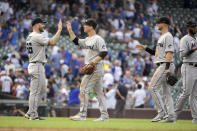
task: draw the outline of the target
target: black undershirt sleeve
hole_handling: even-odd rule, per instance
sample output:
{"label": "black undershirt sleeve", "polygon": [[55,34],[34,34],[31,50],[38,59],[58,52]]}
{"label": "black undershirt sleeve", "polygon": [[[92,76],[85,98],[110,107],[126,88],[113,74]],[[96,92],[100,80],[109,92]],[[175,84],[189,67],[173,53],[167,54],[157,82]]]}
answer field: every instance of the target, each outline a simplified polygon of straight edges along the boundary
{"label": "black undershirt sleeve", "polygon": [[102,57],[103,60],[108,53],[107,52],[107,51],[103,51],[99,53],[99,56]]}

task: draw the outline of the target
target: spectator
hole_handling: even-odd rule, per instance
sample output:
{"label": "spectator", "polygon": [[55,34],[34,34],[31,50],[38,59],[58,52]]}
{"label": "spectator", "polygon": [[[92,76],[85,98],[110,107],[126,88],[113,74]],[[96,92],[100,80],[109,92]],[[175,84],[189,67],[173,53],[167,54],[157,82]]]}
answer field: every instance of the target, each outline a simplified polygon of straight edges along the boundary
{"label": "spectator", "polygon": [[15,72],[16,67],[15,66],[11,61],[9,58],[6,60],[5,68],[6,74],[9,75],[9,70],[11,69]]}
{"label": "spectator", "polygon": [[156,15],[159,13],[157,12],[159,7],[157,4],[157,0],[152,0],[152,6],[153,14]]}
{"label": "spectator", "polygon": [[124,75],[122,79],[122,80],[125,85],[124,86],[128,88],[132,85],[133,79],[131,77],[130,70],[126,70]]}
{"label": "spectator", "polygon": [[143,75],[143,73],[145,66],[144,60],[141,58],[141,54],[138,54],[137,57],[133,62],[134,72],[134,76],[138,75],[141,76]]}
{"label": "spectator", "polygon": [[126,18],[128,19],[132,19],[134,16],[136,11],[135,8],[134,4],[129,1],[127,1],[126,4],[126,10],[125,8],[126,12],[125,10],[126,14]]}
{"label": "spectator", "polygon": [[76,54],[72,54],[72,59],[71,63],[72,73],[74,77],[78,77],[76,76],[79,75],[79,68],[80,64],[77,58],[77,55]]}
{"label": "spectator", "polygon": [[54,64],[54,68],[60,77],[60,60],[62,56],[61,52],[60,51],[59,49],[58,52],[54,55],[52,56],[51,60],[52,60]]}
{"label": "spectator", "polygon": [[9,78],[11,77],[7,75],[5,71],[1,71],[0,74],[0,82],[1,92],[7,94],[11,95],[12,94],[11,89],[13,83],[11,78]]}
{"label": "spectator", "polygon": [[134,107],[137,108],[144,108],[144,103],[146,102],[144,102],[146,97],[146,93],[145,92],[143,88],[142,90],[142,86],[143,85],[139,84],[138,83],[136,91],[134,93],[133,97],[135,101]]}
{"label": "spectator", "polygon": [[47,79],[48,79],[52,76],[53,72],[51,70],[51,65],[48,63],[46,63],[45,66],[45,74]]}
{"label": "spectator", "polygon": [[151,95],[149,89],[148,88],[148,84],[149,83],[145,82],[145,90],[146,94],[145,101],[145,107],[152,108],[154,107],[154,102]]}
{"label": "spectator", "polygon": [[153,66],[153,62],[149,53],[146,53],[144,61],[145,65],[143,73],[143,76],[149,76],[149,75],[151,72],[151,70]]}
{"label": "spectator", "polygon": [[66,74],[68,74],[69,68],[70,67],[66,64],[65,64],[63,59],[60,60],[60,65],[61,77],[65,77]]}
{"label": "spectator", "polygon": [[119,17],[117,19],[116,17],[113,21],[113,24],[112,25],[116,28],[114,29],[119,30],[124,31],[125,27],[125,24],[123,20]]}
{"label": "spectator", "polygon": [[142,37],[144,38],[148,38],[149,36],[149,26],[148,28],[146,20],[143,24],[142,31]]}
{"label": "spectator", "polygon": [[112,109],[115,109],[116,100],[115,97],[116,93],[116,89],[112,86],[115,86],[113,84],[109,84],[107,90],[108,88],[108,92],[106,94],[106,98],[107,108],[110,109],[108,108]]}
{"label": "spectator", "polygon": [[123,73],[122,74],[122,70],[120,66],[120,61],[116,60],[114,63],[114,66],[112,68],[112,72],[114,77],[114,81],[117,82],[119,81]]}
{"label": "spectator", "polygon": [[74,17],[73,19],[72,17],[71,23],[72,29],[75,34],[78,35],[79,34],[78,30],[79,32],[80,23],[78,21],[78,17]]}
{"label": "spectator", "polygon": [[104,77],[103,75],[104,86],[103,84],[104,88],[104,89],[106,93],[106,90],[109,84],[114,84],[114,78],[111,72],[111,69],[107,69],[105,72]]}
{"label": "spectator", "polygon": [[133,36],[136,38],[141,38],[141,34],[140,36],[141,32],[141,29],[139,25],[137,24],[136,23],[133,30],[134,34]]}
{"label": "spectator", "polygon": [[57,7],[57,9],[55,13],[56,24],[59,20],[60,19],[64,18],[63,17],[62,15],[61,8],[60,7]]}
{"label": "spectator", "polygon": [[125,30],[124,35],[124,42],[129,42],[131,39],[132,34],[133,36],[133,31],[129,30]]}
{"label": "spectator", "polygon": [[79,106],[79,101],[80,103],[79,99],[79,95],[80,91],[79,88],[75,88],[74,84],[73,86],[72,84],[70,88],[71,89],[69,93],[69,97],[68,104],[70,106]]}
{"label": "spectator", "polygon": [[16,88],[16,97],[20,99],[25,99],[25,93],[24,95],[26,88],[24,82],[25,81],[21,79],[19,80],[18,78],[18,82],[16,79],[16,81],[18,84]]}
{"label": "spectator", "polygon": [[16,58],[15,54],[12,54],[11,59],[10,58],[11,63],[13,63],[16,68],[19,68],[21,66],[18,59]]}
{"label": "spectator", "polygon": [[1,43],[0,47],[7,45],[9,37],[9,35],[11,31],[8,27],[7,23],[5,21],[2,25],[2,28],[0,34],[0,45]]}
{"label": "spectator", "polygon": [[115,118],[124,118],[125,116],[124,117],[124,112],[126,100],[127,95],[128,91],[128,90],[124,85],[122,80],[120,80],[118,84],[119,84],[116,90],[116,103],[115,110],[114,114]]}
{"label": "spectator", "polygon": [[135,48],[138,43],[139,45],[139,41],[134,39],[132,36],[128,44],[128,49],[129,47],[130,53],[134,56],[136,56],[139,52],[139,50]]}

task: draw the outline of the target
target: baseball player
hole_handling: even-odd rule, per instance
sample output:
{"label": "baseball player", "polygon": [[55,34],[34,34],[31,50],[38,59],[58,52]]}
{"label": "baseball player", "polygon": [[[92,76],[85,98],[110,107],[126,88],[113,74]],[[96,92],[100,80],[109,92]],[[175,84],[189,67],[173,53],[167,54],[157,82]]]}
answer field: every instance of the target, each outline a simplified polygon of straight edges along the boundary
{"label": "baseball player", "polygon": [[60,20],[58,24],[58,30],[55,35],[51,38],[47,38],[45,37],[41,34],[44,30],[44,27],[46,22],[39,18],[37,18],[33,20],[32,23],[33,32],[29,34],[26,40],[26,49],[29,59],[28,72],[31,78],[30,86],[29,105],[29,109],[25,116],[27,118],[30,120],[44,120],[38,116],[38,114],[37,110],[41,101],[42,98],[46,91],[46,82],[44,64],[48,61],[46,60],[45,47],[48,46],[54,46],[58,40],[60,36],[62,29],[62,21]]}
{"label": "baseball player", "polygon": [[96,34],[95,29],[97,25],[95,21],[91,19],[88,19],[84,24],[84,32],[88,34],[88,35],[89,36],[84,39],[80,39],[73,33],[70,22],[66,22],[67,28],[68,31],[71,38],[75,44],[80,46],[86,49],[85,60],[85,64],[87,64],[92,63],[96,65],[96,69],[95,70],[92,74],[88,75],[86,73],[83,78],[80,87],[80,110],[78,114],[74,116],[71,116],[70,119],[73,120],[79,121],[86,120],[88,103],[89,93],[92,88],[93,88],[96,97],[97,97],[99,104],[101,115],[101,117],[93,121],[108,121],[109,118],[106,105],[106,102],[103,91],[103,81],[104,69],[103,65],[101,61],[107,54],[107,50],[106,45],[104,39],[100,36]]}
{"label": "baseball player", "polygon": [[191,111],[192,116],[193,120],[192,123],[197,123],[197,87],[196,83],[197,79],[197,41],[195,37],[195,35],[197,31],[196,23],[192,21],[188,21],[190,22],[187,22],[187,27],[188,35],[186,35],[181,39],[180,44],[180,54],[183,60],[183,65],[182,63],[181,71],[183,79],[183,84],[184,90],[180,97],[179,97],[175,110],[176,115],[178,115],[182,110],[185,103],[189,96],[189,100]]}
{"label": "baseball player", "polygon": [[[165,120],[160,122],[174,122],[176,121],[175,116],[173,100],[171,94],[170,88],[168,84],[166,82],[166,76],[167,72],[173,72],[174,70],[174,66],[172,62],[173,52],[174,52],[173,37],[169,31],[168,33],[168,26],[170,25],[170,21],[169,18],[165,17],[161,17],[157,22],[157,26],[160,31],[161,31],[161,35],[156,46],[156,51],[153,50],[145,46],[140,44],[135,47],[141,50],[144,50],[155,56],[154,63],[158,66],[151,80],[149,87],[149,89],[156,105],[156,108],[158,112],[158,114],[154,119],[153,117],[152,122],[157,122],[166,118],[168,119]],[[167,109],[165,108],[161,97],[159,93],[159,88],[162,88],[163,90],[163,94],[165,97]],[[167,117],[168,114],[168,118]]]}

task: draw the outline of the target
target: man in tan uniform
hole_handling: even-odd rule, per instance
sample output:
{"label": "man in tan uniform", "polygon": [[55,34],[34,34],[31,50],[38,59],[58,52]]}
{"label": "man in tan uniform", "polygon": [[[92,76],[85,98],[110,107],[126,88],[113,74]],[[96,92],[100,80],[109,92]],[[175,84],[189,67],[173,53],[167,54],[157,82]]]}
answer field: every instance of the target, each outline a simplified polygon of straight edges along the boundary
{"label": "man in tan uniform", "polygon": [[29,34],[26,40],[26,49],[29,59],[29,61],[28,72],[31,78],[30,88],[29,103],[29,109],[25,116],[27,118],[30,120],[45,120],[38,116],[38,114],[37,110],[41,101],[42,98],[46,91],[46,82],[44,65],[47,61],[46,59],[45,48],[48,46],[54,46],[58,40],[60,36],[62,29],[62,21],[60,20],[58,24],[58,30],[55,35],[51,38],[47,38],[45,37],[41,34],[44,30],[44,27],[46,22],[39,18],[36,18],[32,23],[33,32]]}

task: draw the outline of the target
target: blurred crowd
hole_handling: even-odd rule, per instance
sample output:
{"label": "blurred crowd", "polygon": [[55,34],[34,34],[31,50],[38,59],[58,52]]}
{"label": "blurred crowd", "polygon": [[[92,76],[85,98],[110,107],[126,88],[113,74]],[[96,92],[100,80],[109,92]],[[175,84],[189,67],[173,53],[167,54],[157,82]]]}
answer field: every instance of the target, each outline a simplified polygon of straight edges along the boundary
{"label": "blurred crowd", "polygon": [[[84,35],[82,24],[86,18],[93,18],[97,21],[99,26],[97,33],[107,40],[122,42],[127,45],[127,49],[118,51],[115,62],[112,60],[110,51],[103,61],[104,65],[105,75],[104,73],[103,85],[108,107],[114,109],[116,105],[116,101],[121,100],[125,101],[126,108],[133,108],[154,107],[154,103],[150,94],[147,88],[150,80],[152,71],[157,66],[153,64],[154,58],[147,53],[143,53],[136,49],[135,46],[140,43],[138,39],[151,39],[153,43],[159,38],[160,34],[156,26],[151,29],[149,25],[151,19],[158,15],[159,6],[156,0],[81,0],[69,0],[65,1],[61,0],[41,0],[43,1],[35,0],[26,1],[22,0],[0,0],[0,31],[0,47],[8,48],[12,51],[0,60],[0,81],[1,93],[8,94],[20,99],[28,99],[30,83],[30,78],[27,71],[28,63],[28,57],[26,52],[25,41],[26,36],[32,31],[31,24],[33,18],[40,13],[54,16],[54,20],[57,21],[61,19],[65,21],[65,17],[70,20],[74,32],[82,38]],[[82,75],[79,72],[80,67],[84,65],[84,51],[72,51],[55,46],[46,49],[50,57],[48,57],[48,63],[45,64],[45,68],[47,81],[47,92],[45,99],[50,101],[50,104],[64,103],[65,105],[72,106],[79,106],[79,88]],[[172,23],[170,30],[174,36],[175,48],[178,52],[180,37],[185,34],[185,30],[181,29],[179,25],[174,25],[171,18]],[[91,91],[89,102],[90,100],[89,106],[93,108],[98,108],[98,102]],[[50,36],[46,25],[46,29],[43,33],[46,37]],[[123,93],[120,97],[117,93],[118,90]],[[131,63],[128,59],[132,57]],[[125,91],[121,89],[125,87]]]}

